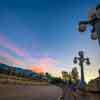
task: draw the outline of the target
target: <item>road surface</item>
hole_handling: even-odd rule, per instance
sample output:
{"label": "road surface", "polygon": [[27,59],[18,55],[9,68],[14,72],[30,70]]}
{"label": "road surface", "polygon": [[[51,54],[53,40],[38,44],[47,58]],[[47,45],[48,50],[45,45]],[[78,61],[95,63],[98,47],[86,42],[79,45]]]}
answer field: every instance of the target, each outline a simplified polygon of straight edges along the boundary
{"label": "road surface", "polygon": [[60,87],[52,86],[47,85],[49,86],[26,86],[12,85],[0,85],[0,100],[57,100],[57,99],[61,94],[62,96],[62,89],[58,88]]}

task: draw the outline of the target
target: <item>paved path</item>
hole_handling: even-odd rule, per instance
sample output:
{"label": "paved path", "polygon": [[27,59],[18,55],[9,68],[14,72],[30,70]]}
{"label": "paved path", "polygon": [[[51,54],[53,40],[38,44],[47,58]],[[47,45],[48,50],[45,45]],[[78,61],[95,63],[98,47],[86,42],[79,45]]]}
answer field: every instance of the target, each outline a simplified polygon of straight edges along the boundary
{"label": "paved path", "polygon": [[11,85],[0,85],[0,100],[57,100],[58,97],[62,94],[62,90],[58,87],[54,86],[25,86]]}
{"label": "paved path", "polygon": [[66,87],[62,90],[64,90],[63,94],[64,98],[64,100],[100,100],[100,94],[92,93],[90,93],[86,91],[82,91],[77,89],[76,93],[75,91],[73,91],[67,87]]}
{"label": "paved path", "polygon": [[71,88],[65,87],[63,89],[64,93],[63,91],[64,100],[90,100],[86,98],[88,97],[87,96],[84,92],[84,94],[79,91],[75,92],[70,89]]}

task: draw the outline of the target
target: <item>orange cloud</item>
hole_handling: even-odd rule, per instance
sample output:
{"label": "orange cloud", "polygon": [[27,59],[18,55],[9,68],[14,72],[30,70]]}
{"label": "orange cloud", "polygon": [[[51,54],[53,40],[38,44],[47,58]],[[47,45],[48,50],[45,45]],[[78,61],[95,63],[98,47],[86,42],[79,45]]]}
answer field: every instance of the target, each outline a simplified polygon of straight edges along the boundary
{"label": "orange cloud", "polygon": [[60,64],[59,61],[51,57],[47,56],[45,56],[38,58],[36,61],[35,66],[32,67],[33,71],[40,72],[51,72],[56,69],[58,64]]}
{"label": "orange cloud", "polygon": [[33,66],[32,68],[32,72],[33,71],[37,73],[45,72],[44,68],[42,67],[37,66]]}

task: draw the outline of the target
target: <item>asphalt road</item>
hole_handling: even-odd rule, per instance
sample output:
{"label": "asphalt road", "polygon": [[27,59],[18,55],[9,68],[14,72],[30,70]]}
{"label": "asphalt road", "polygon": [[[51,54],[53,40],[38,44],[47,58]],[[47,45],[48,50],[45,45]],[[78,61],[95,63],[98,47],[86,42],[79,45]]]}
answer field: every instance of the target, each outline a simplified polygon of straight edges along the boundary
{"label": "asphalt road", "polygon": [[25,86],[11,85],[0,85],[0,100],[57,100],[57,99],[61,94],[62,96],[62,91],[59,87],[53,86]]}

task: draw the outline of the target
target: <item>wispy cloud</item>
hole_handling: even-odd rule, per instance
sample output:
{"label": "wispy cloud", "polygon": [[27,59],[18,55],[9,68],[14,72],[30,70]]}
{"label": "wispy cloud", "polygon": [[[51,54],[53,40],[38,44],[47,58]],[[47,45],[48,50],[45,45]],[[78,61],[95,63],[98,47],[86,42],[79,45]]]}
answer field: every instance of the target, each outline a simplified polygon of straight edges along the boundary
{"label": "wispy cloud", "polygon": [[38,71],[41,72],[39,71],[43,72],[41,71],[45,72],[49,72],[55,69],[57,69],[57,65],[61,64],[60,63],[59,61],[51,57],[47,56],[43,56],[41,57],[36,60],[36,64],[32,65],[30,68],[35,71],[38,72]]}
{"label": "wispy cloud", "polygon": [[25,49],[16,47],[14,44],[9,41],[8,41],[6,37],[0,34],[0,45],[3,47],[8,49],[17,54],[17,56],[23,57],[24,58],[28,58],[30,62],[31,61],[33,60],[33,59]]}
{"label": "wispy cloud", "polygon": [[19,60],[15,57],[12,56],[6,52],[0,52],[0,56],[4,57],[5,58],[11,63],[15,65],[23,66],[29,69],[31,69],[36,72],[45,72],[52,71],[52,70],[57,68],[57,65],[61,64],[60,63],[60,62],[52,57],[49,56],[44,54],[43,56],[38,56],[40,57],[35,58],[30,55],[29,54],[25,49],[21,48],[19,48],[15,45],[9,41],[8,40],[6,37],[0,34],[0,44],[1,46],[10,50],[14,53],[15,53],[19,56],[23,58],[23,60]]}
{"label": "wispy cloud", "polygon": [[0,50],[0,57],[2,57],[6,59],[7,62],[8,60],[9,64],[11,64],[19,66],[24,66],[24,63],[23,62],[18,60],[14,57],[7,53],[2,51],[2,53]]}
{"label": "wispy cloud", "polygon": [[39,64],[47,65],[51,65],[49,66],[53,65],[57,65],[58,63],[58,61],[51,57],[45,56],[47,57],[41,57],[39,61],[41,63]]}

